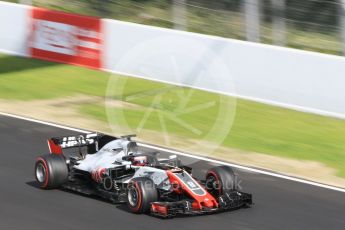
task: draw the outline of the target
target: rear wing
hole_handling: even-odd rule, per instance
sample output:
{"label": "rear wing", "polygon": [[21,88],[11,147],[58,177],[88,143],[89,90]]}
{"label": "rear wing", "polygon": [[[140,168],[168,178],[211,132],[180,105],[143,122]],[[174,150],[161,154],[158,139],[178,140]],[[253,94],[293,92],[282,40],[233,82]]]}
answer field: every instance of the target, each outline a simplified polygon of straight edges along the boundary
{"label": "rear wing", "polygon": [[55,154],[62,154],[62,150],[64,149],[71,148],[78,148],[86,146],[87,148],[88,153],[93,153],[97,151],[110,141],[118,139],[118,138],[104,134],[100,133],[90,133],[86,134],[80,134],[72,136],[54,137],[47,140],[50,153]]}

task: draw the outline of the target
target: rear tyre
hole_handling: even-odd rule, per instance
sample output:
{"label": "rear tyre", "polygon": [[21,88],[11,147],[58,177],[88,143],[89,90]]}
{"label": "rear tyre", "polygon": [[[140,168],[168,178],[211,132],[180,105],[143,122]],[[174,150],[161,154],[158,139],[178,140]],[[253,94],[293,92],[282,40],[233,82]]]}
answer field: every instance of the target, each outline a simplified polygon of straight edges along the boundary
{"label": "rear tyre", "polygon": [[208,192],[216,198],[227,193],[228,193],[237,189],[236,182],[236,177],[233,171],[230,167],[226,166],[220,166],[212,168],[206,173],[206,188]]}
{"label": "rear tyre", "polygon": [[67,182],[68,178],[68,170],[67,165],[63,156],[54,154],[48,154],[50,155],[45,155],[41,156],[36,159],[35,168],[35,174],[36,180],[41,188],[44,189],[51,189],[60,187],[62,185]]}
{"label": "rear tyre", "polygon": [[150,210],[151,206],[151,203],[157,201],[158,199],[158,195],[156,186],[153,181],[149,178],[143,177],[137,177],[139,178],[134,178],[129,182],[128,187],[128,194],[127,192],[128,201],[127,203],[129,208],[131,212],[139,214],[142,213],[146,213]]}

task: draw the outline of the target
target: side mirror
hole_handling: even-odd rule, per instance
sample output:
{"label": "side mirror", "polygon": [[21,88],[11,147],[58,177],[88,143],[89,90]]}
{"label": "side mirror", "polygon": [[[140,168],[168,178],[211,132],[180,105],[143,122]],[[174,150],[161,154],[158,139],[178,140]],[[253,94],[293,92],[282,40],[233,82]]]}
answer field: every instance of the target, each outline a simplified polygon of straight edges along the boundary
{"label": "side mirror", "polygon": [[173,155],[169,156],[168,160],[168,164],[175,167],[180,167],[182,165],[181,160],[176,156],[178,155]]}
{"label": "side mirror", "polygon": [[124,161],[131,161],[133,157],[134,156],[125,155],[127,156],[123,156],[122,159]]}

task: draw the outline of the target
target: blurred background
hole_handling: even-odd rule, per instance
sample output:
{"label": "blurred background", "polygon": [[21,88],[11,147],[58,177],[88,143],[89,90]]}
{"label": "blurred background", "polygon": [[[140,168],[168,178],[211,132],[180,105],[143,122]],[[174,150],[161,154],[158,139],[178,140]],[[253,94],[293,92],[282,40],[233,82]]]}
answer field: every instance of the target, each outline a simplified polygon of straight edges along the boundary
{"label": "blurred background", "polygon": [[[104,49],[106,53],[103,66],[94,69],[31,58],[0,54],[0,111],[26,116],[85,129],[117,134],[136,133],[141,141],[203,155],[212,154],[212,157],[241,164],[263,168],[345,188],[345,119],[345,102],[344,89],[345,59],[341,57],[281,49],[271,46],[256,46],[252,44],[222,39],[204,39],[215,41],[215,46],[207,46],[209,41],[202,42],[213,52],[202,54],[199,44],[186,43],[188,36],[195,38],[201,36],[156,29],[147,36],[141,30],[133,31],[143,26],[135,26],[111,20],[103,20],[108,27],[108,47]],[[55,0],[19,0],[11,2],[31,5],[54,10],[93,16],[241,40],[343,56],[345,52],[345,0],[137,0],[73,0],[69,1]],[[202,82],[210,88],[210,82],[220,82],[220,86],[233,85],[228,76],[234,78],[236,94],[250,97],[234,97],[230,94],[223,95],[188,87],[190,82],[196,85]],[[310,113],[274,105],[249,98],[258,98],[331,112],[332,116],[327,116],[323,113]],[[231,76],[222,68],[209,68],[221,70],[214,78],[204,74],[210,66],[214,50],[231,71]],[[52,38],[53,45],[76,45],[65,39],[65,34],[57,29]],[[1,31],[0,38],[8,43],[8,47],[19,51],[16,39]],[[155,81],[171,82],[174,74],[189,83],[183,87]],[[170,40],[158,43],[152,37],[161,34],[179,34]],[[2,27],[11,34],[13,29],[3,16]],[[2,8],[3,15],[17,19],[18,15],[12,14]],[[30,28],[19,18],[23,30]],[[32,16],[29,12],[23,11],[23,18]],[[22,36],[19,40],[27,45],[27,38]],[[213,81],[197,81],[200,76]],[[146,80],[129,76],[144,76]],[[228,42],[237,46],[227,46]],[[223,51],[217,53],[218,46]],[[126,71],[118,67],[122,64]]]}
{"label": "blurred background", "polygon": [[337,55],[345,55],[345,0],[223,0],[212,1],[206,0],[81,0],[64,1],[60,0],[20,0],[21,3],[69,12],[115,19],[143,24],[188,31],[237,39],[289,47]]}

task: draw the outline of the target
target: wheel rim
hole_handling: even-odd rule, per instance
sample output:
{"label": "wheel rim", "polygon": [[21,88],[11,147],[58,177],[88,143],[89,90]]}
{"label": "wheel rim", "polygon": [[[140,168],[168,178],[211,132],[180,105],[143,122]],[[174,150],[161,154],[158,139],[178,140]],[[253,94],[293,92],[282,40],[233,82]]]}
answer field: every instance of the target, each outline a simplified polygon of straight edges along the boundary
{"label": "wheel rim", "polygon": [[133,186],[132,185],[129,189],[128,194],[128,200],[129,204],[133,207],[136,207],[138,203],[138,193],[137,189]]}
{"label": "wheel rim", "polygon": [[38,163],[37,167],[36,168],[36,177],[39,182],[42,183],[46,180],[46,170],[43,164],[42,163]]}
{"label": "wheel rim", "polygon": [[206,183],[206,187],[209,193],[213,194],[211,195],[215,195],[217,196],[221,194],[219,194],[220,188],[220,184],[218,180],[212,175],[211,175],[207,177]]}

